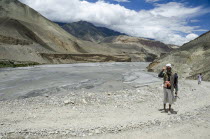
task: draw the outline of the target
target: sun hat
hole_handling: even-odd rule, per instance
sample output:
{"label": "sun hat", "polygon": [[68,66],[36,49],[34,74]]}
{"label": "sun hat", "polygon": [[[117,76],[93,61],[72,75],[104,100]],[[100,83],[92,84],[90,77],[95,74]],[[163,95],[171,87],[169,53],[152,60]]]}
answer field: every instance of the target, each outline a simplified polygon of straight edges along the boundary
{"label": "sun hat", "polygon": [[169,63],[170,64],[166,64],[166,67],[171,67],[173,66]]}

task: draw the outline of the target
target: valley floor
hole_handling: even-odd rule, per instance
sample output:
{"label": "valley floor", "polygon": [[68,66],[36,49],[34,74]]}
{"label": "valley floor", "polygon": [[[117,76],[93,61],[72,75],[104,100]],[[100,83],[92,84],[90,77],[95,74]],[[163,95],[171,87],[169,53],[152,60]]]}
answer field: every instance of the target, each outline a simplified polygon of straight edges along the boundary
{"label": "valley floor", "polygon": [[148,73],[144,70],[148,63],[107,63],[101,64],[98,63],[94,64],[53,65],[43,66],[36,66],[31,68],[1,69],[0,74],[0,138],[97,138],[117,138],[175,138],[210,138],[210,91],[210,82],[203,82],[199,86],[196,81],[180,79],[180,86],[179,97],[173,106],[173,113],[170,115],[161,111],[163,94],[162,91],[162,80],[158,79],[156,74],[152,73]]}

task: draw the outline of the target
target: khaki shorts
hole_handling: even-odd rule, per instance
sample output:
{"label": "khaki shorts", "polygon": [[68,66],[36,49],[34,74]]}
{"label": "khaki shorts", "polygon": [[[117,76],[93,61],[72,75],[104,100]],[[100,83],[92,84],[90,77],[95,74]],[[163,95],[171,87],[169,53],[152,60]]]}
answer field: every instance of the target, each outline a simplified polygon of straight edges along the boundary
{"label": "khaki shorts", "polygon": [[166,103],[173,104],[173,95],[171,89],[167,89],[163,87],[164,94],[164,98],[163,103],[166,104]]}

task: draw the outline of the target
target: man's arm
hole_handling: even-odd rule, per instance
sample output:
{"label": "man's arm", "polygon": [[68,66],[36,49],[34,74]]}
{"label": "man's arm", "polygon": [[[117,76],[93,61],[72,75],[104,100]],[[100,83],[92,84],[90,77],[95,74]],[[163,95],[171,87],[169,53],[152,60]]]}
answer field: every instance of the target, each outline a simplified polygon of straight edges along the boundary
{"label": "man's arm", "polygon": [[163,78],[164,76],[164,71],[162,70],[158,75],[159,78]]}
{"label": "man's arm", "polygon": [[163,78],[164,76],[164,72],[166,68],[164,66],[162,70],[158,75],[159,78]]}

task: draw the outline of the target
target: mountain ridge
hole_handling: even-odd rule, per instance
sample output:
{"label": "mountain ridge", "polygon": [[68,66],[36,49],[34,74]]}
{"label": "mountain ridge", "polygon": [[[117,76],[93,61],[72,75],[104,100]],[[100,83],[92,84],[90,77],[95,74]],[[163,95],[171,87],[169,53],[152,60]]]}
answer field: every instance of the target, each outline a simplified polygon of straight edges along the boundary
{"label": "mountain ridge", "polygon": [[[0,59],[6,59],[10,61],[14,60],[19,61],[29,61],[41,63],[50,63],[54,62],[39,54],[41,53],[52,54],[56,60],[56,54],[68,55],[69,54],[78,54],[93,53],[107,55],[115,55],[119,53],[115,52],[110,53],[111,50],[107,47],[101,49],[98,44],[92,43],[87,42],[80,40],[67,32],[58,25],[52,22],[28,6],[16,0],[1,0],[0,3]],[[70,64],[71,59],[67,60],[63,60]],[[117,61],[117,55],[115,58],[109,60]],[[127,62],[129,57],[125,55],[124,56]],[[100,57],[98,59],[100,62]]]}
{"label": "mountain ridge", "polygon": [[[85,21],[78,21],[80,22],[76,22],[64,25],[63,28],[69,32],[76,37],[80,38],[80,39],[98,43],[99,44],[104,46],[105,45],[110,48],[114,49],[119,52],[127,55],[131,57],[133,62],[144,61],[148,61],[150,62],[164,54],[169,52],[174,48],[159,41],[152,39],[140,37],[134,37],[126,35],[120,33],[114,34],[116,32],[107,28],[101,27],[97,27],[93,24],[89,22]],[[108,33],[101,30],[99,30],[102,28],[111,32],[109,35]],[[67,30],[71,27],[70,31]],[[75,28],[73,27],[76,26]],[[82,33],[79,32],[81,31]],[[105,34],[107,35],[102,35]]]}
{"label": "mountain ridge", "polygon": [[96,43],[101,41],[105,38],[111,36],[126,35],[123,33],[121,33],[110,29],[105,27],[98,27],[91,23],[86,21],[77,21],[79,22],[68,23],[60,26],[65,30],[76,37],[81,39],[84,40],[89,41],[96,42]]}
{"label": "mountain ridge", "polygon": [[153,62],[148,66],[148,70],[151,71],[159,72],[165,64],[169,63],[173,64],[174,73],[175,72],[177,72],[181,77],[191,79],[197,79],[197,75],[201,73],[203,74],[203,79],[209,81],[210,81],[210,68],[209,64],[210,58],[210,31],[208,31],[197,38],[183,45],[179,48],[166,55],[163,57],[161,57]]}

